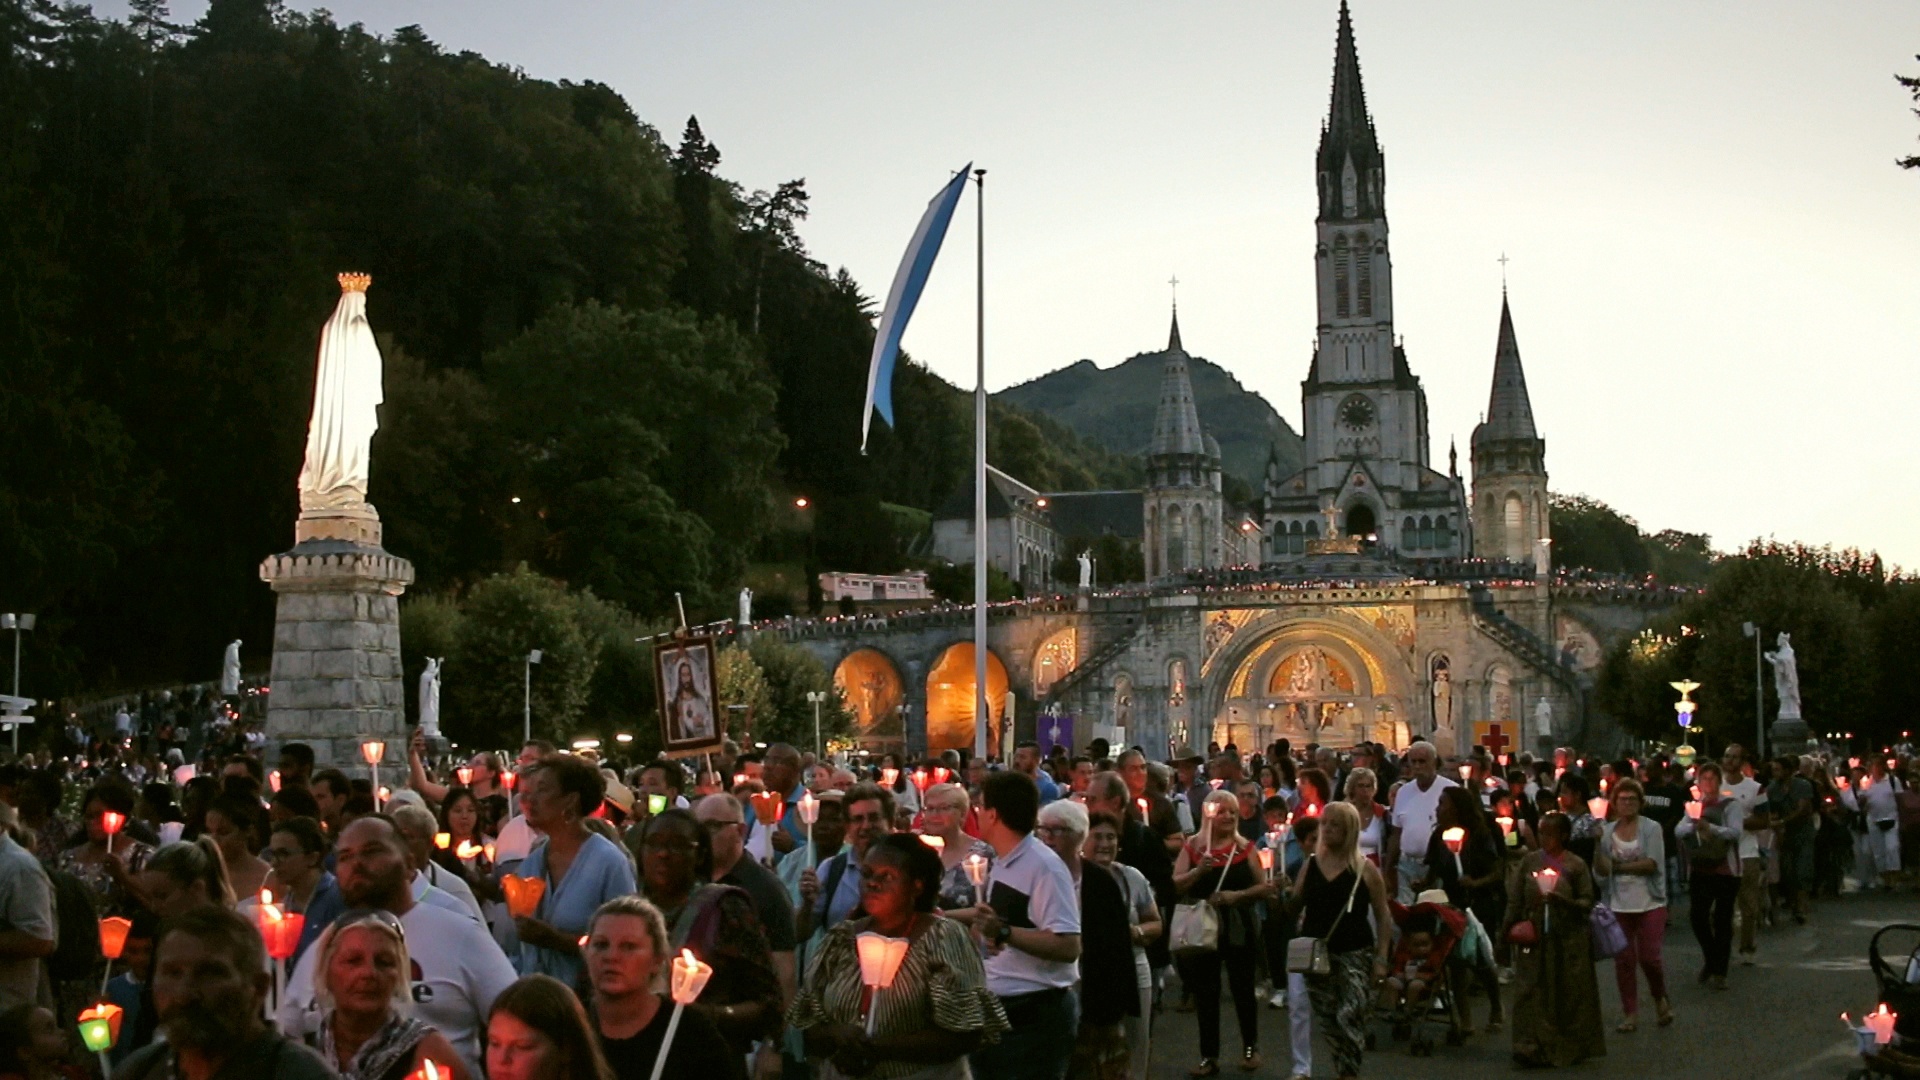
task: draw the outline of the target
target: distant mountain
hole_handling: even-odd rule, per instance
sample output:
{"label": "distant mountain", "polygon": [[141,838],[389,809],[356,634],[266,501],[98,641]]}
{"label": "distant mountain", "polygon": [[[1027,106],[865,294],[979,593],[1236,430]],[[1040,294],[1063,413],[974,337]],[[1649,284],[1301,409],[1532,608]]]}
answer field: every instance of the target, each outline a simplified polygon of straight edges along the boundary
{"label": "distant mountain", "polygon": [[[1087,359],[992,395],[996,399],[1051,418],[1112,452],[1133,456],[1144,455],[1151,440],[1159,400],[1165,353],[1142,353],[1106,370]],[[1224,471],[1259,492],[1270,452],[1277,452],[1283,476],[1301,467],[1303,440],[1262,396],[1243,387],[1233,375],[1210,361],[1194,356],[1188,365],[1202,427],[1221,444]]]}

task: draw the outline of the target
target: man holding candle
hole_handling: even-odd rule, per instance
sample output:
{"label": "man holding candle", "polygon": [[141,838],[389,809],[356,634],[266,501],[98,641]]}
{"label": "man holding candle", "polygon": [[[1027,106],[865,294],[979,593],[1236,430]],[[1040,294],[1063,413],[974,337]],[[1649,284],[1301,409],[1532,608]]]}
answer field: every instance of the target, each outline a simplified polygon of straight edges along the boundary
{"label": "man holding candle", "polygon": [[1407,782],[1400,786],[1393,798],[1389,819],[1391,829],[1382,868],[1400,903],[1410,905],[1425,874],[1425,860],[1435,823],[1441,790],[1458,785],[1437,773],[1438,759],[1434,746],[1424,741],[1417,741],[1410,746],[1403,757],[1407,770]]}
{"label": "man holding candle", "polygon": [[767,791],[781,794],[783,811],[778,822],[768,827],[748,808],[746,819],[748,826],[747,850],[756,858],[778,863],[788,853],[804,845],[804,826],[797,811],[797,803],[806,790],[802,778],[803,765],[799,752],[789,744],[775,743],[767,748],[759,761],[760,779]]}
{"label": "man holding candle", "polygon": [[1068,1066],[1078,1025],[1077,1008],[1069,992],[1077,977],[1081,948],[1079,911],[1072,880],[1062,860],[1032,835],[1040,804],[1040,792],[1031,777],[1021,771],[993,772],[982,785],[981,836],[998,854],[987,883],[987,902],[973,909],[973,930],[987,951],[987,987],[1000,1001],[1012,1028],[996,1043],[969,1055],[976,1076],[1010,1080],[1060,1080]]}
{"label": "man holding candle", "polygon": [[1715,763],[1705,762],[1697,767],[1695,781],[1700,797],[1686,804],[1686,815],[1676,828],[1676,835],[1690,857],[1690,923],[1703,951],[1705,962],[1698,980],[1724,991],[1732,942],[1732,923],[1741,881],[1740,843],[1744,818],[1739,802],[1723,797],[1721,768]]}

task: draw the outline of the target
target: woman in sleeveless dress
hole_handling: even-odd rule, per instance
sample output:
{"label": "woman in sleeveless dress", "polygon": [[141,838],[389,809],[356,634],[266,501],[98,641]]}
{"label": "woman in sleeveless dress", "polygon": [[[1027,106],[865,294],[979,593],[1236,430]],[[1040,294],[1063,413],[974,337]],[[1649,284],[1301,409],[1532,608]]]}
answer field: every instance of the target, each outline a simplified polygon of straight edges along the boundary
{"label": "woman in sleeveless dress", "polygon": [[1292,888],[1293,901],[1303,907],[1300,937],[1325,940],[1331,970],[1325,975],[1309,974],[1306,979],[1317,1023],[1331,1046],[1337,1076],[1345,1080],[1359,1076],[1367,1020],[1374,985],[1388,973],[1391,936],[1376,933],[1374,927],[1392,926],[1386,887],[1379,868],[1359,854],[1360,817],[1351,803],[1331,803],[1322,810],[1315,852],[1302,866]]}

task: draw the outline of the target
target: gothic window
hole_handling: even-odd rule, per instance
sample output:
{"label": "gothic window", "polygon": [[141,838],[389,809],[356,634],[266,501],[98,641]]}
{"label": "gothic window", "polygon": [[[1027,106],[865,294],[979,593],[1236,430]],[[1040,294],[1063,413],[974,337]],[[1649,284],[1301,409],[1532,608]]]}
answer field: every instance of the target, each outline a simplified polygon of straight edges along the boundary
{"label": "gothic window", "polygon": [[1452,544],[1448,519],[1444,514],[1435,519],[1434,538],[1434,548],[1443,549],[1449,548]]}
{"label": "gothic window", "polygon": [[1528,557],[1526,538],[1524,534],[1525,514],[1523,502],[1518,494],[1510,493],[1505,498],[1503,509],[1503,527],[1506,557],[1515,561],[1523,560]]}
{"label": "gothic window", "polygon": [[1358,185],[1357,176],[1350,158],[1343,171],[1342,184],[1342,202],[1343,216],[1351,218],[1356,216],[1358,209]]}
{"label": "gothic window", "polygon": [[1367,233],[1360,233],[1357,239],[1353,254],[1357,263],[1357,316],[1368,317],[1372,315],[1371,262],[1370,242]]}
{"label": "gothic window", "polygon": [[1189,568],[1188,553],[1188,532],[1186,516],[1178,505],[1168,508],[1166,520],[1166,572],[1170,574],[1181,572]]}
{"label": "gothic window", "polygon": [[1419,530],[1420,539],[1419,546],[1424,549],[1432,549],[1438,546],[1436,542],[1437,538],[1432,520],[1428,517],[1423,516],[1420,521]]}
{"label": "gothic window", "polygon": [[1406,549],[1415,549],[1421,546],[1419,542],[1419,537],[1415,519],[1409,516],[1404,519],[1401,532],[1401,548]]}
{"label": "gothic window", "polygon": [[1350,249],[1345,235],[1340,235],[1335,239],[1333,260],[1334,270],[1335,313],[1338,318],[1349,317],[1349,291]]}
{"label": "gothic window", "polygon": [[1296,521],[1290,524],[1287,529],[1287,543],[1289,553],[1297,555],[1304,553],[1304,533],[1300,522]]}
{"label": "gothic window", "polygon": [[1306,523],[1306,530],[1305,534],[1308,540],[1317,539],[1319,536],[1318,521],[1310,521]]}

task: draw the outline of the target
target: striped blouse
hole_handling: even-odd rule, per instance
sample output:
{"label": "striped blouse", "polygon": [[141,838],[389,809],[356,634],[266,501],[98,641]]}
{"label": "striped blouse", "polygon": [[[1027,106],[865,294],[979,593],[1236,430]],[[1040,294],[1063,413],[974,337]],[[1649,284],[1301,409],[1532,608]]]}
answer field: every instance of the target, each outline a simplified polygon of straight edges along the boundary
{"label": "striped blouse", "polygon": [[[986,989],[985,969],[967,928],[954,921],[937,915],[928,917],[925,930],[913,941],[890,987],[877,993],[874,1033],[877,1037],[921,1030],[931,1026],[954,1032],[980,1032],[991,1042],[1010,1026],[999,1000]],[[865,1025],[861,1007],[864,994],[855,939],[868,919],[845,920],[825,937],[787,1016],[788,1023],[799,1030],[826,1024]],[[927,1069],[923,1063],[883,1060],[869,1075],[877,1080],[899,1080]]]}

